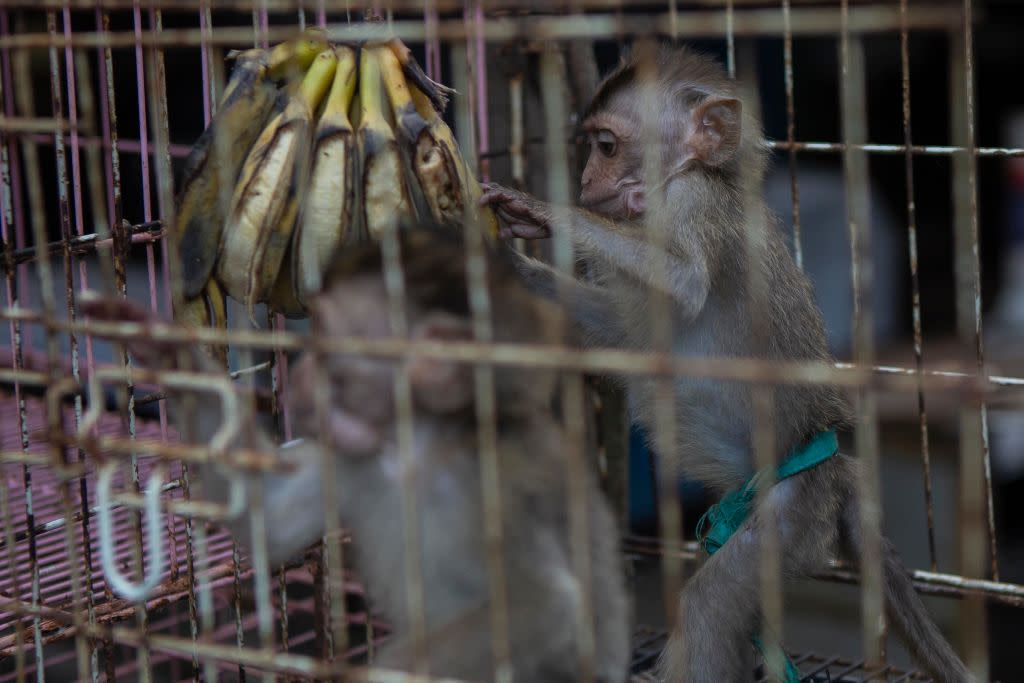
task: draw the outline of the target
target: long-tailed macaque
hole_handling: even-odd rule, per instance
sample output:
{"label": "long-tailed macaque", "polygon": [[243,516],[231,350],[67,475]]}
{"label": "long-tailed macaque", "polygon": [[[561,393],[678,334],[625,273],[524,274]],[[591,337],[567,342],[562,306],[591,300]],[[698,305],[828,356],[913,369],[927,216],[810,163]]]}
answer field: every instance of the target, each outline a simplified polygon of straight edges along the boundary
{"label": "long-tailed macaque", "polygon": [[[565,276],[537,260],[522,258],[518,267],[533,290],[564,301],[586,344],[644,351],[656,348],[651,331],[652,290],[671,297],[672,352],[687,357],[750,357],[785,360],[830,360],[820,314],[807,279],[796,266],[776,224],[763,203],[761,186],[768,156],[760,125],[742,105],[735,85],[716,62],[684,49],[661,49],[650,59],[628,58],[603,81],[582,120],[592,148],[581,182],[580,208],[555,207],[511,189],[490,184],[480,201],[497,209],[504,237],[542,238],[558,231],[567,236],[589,272],[587,281]],[[762,512],[754,511],[687,584],[681,597],[680,624],[661,659],[664,681],[713,682],[746,680],[753,659],[749,638],[758,629]],[[764,511],[774,517],[784,573],[800,576],[822,568],[836,546],[856,561],[861,551],[856,490],[858,462],[840,453],[813,468],[778,482],[766,495]],[[750,386],[739,383],[681,377],[674,381],[674,452],[659,454],[665,463],[721,492],[740,487],[755,471],[753,448],[754,413]],[[960,682],[970,675],[928,616],[892,546],[883,537],[884,591],[889,617],[919,661],[938,681]],[[818,385],[785,385],[773,389],[775,453],[783,457],[819,433],[847,427],[852,419],[848,402],[836,388]],[[655,381],[632,376],[625,381],[633,418],[655,434]],[[655,139],[656,186],[650,187],[645,174],[644,138]],[[648,76],[659,99],[658,115],[646,118],[641,110]],[[665,264],[663,278],[656,275],[655,258]],[[754,293],[761,301],[756,315],[750,304]],[[656,134],[644,136],[653,117]],[[751,290],[750,282],[762,282],[762,291]]]}
{"label": "long-tailed macaque", "polygon": [[[414,406],[412,453],[399,452],[393,387],[397,361],[344,354],[308,354],[293,367],[289,388],[300,444],[281,450],[281,457],[298,464],[296,473],[263,477],[263,498],[269,561],[279,564],[324,534],[321,459],[324,448],[335,458],[338,518],[354,537],[355,560],[373,603],[394,624],[395,639],[381,650],[377,665],[408,671],[415,670],[406,577],[405,477],[411,467],[415,486],[426,636],[425,649],[431,675],[485,681],[494,680],[490,587],[483,521],[485,514],[472,366],[418,355],[406,364]],[[578,618],[584,602],[570,547],[565,432],[551,406],[557,401],[558,372],[546,369],[495,366],[494,373],[497,443],[510,661],[516,681],[579,681]],[[400,240],[409,337],[430,342],[472,339],[465,251],[460,241],[435,231],[415,230]],[[615,683],[625,680],[630,660],[629,613],[615,519],[590,476],[585,480],[594,680]],[[311,305],[313,329],[325,337],[392,337],[387,292],[379,247],[351,248],[336,261],[325,290]],[[508,255],[489,253],[486,263],[495,342],[552,342],[558,334],[560,309],[524,288]],[[109,319],[148,320],[123,301],[87,302],[86,314]],[[194,438],[204,442],[220,423],[219,409],[203,405]],[[161,367],[174,353],[133,342],[130,350],[145,364]],[[205,468],[201,475],[208,498],[224,500],[226,485],[216,468]],[[238,443],[273,450],[269,437],[247,428]],[[248,515],[232,527],[240,540],[252,547]],[[329,396],[324,406],[316,406],[318,376],[325,379]],[[173,417],[183,396],[171,394]],[[209,366],[198,351],[194,362]]]}

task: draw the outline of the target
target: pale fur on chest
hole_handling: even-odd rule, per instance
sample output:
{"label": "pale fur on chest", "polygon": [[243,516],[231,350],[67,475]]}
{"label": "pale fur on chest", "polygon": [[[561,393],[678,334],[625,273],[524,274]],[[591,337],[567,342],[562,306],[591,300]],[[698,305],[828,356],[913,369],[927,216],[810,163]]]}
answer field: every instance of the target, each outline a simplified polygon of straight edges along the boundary
{"label": "pale fur on chest", "polygon": [[[749,444],[750,426],[749,391],[747,386],[705,378],[680,376],[674,379],[672,390],[672,439],[676,452],[661,454],[667,466],[715,487],[729,487],[749,476],[753,469]],[[712,297],[696,319],[687,319],[669,302],[672,321],[672,353],[685,358],[749,355],[749,341],[742,336],[743,327],[737,318],[741,312],[732,307],[723,306]],[[653,304],[649,288],[623,273],[613,271],[601,273],[598,280],[613,293],[626,349],[644,352],[654,350],[651,334],[652,315],[662,314]],[[657,382],[650,377],[633,376],[624,381],[631,420],[645,427],[652,445],[657,442]],[[728,339],[723,338],[727,330],[733,330]]]}

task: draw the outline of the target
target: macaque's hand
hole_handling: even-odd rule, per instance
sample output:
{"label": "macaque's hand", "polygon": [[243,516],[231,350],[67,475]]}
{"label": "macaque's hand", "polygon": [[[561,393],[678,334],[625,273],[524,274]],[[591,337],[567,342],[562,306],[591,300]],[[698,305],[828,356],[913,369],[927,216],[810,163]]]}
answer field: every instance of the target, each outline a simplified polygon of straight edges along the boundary
{"label": "macaque's hand", "polygon": [[[96,321],[111,322],[124,322],[148,325],[156,323],[168,323],[147,310],[132,302],[122,298],[97,296],[90,293],[81,297],[78,308],[80,313]],[[177,357],[174,344],[169,342],[160,342],[154,339],[143,340],[137,338],[124,341],[125,346],[134,359],[142,366],[153,369],[160,369]]]}
{"label": "macaque's hand", "polygon": [[[367,416],[347,407],[344,392],[346,386],[357,389],[361,387],[373,388],[382,384],[367,374],[365,383],[351,382],[349,378],[334,377],[325,367],[318,367],[312,355],[306,354],[291,368],[290,381],[293,390],[289,395],[290,407],[295,415],[300,433],[311,436],[320,435],[323,442],[341,455],[359,457],[376,454],[384,442],[383,430],[372,414],[383,401],[372,401],[363,405],[372,415]],[[329,385],[328,390],[331,394],[326,406],[319,409],[315,403],[317,399],[316,382],[326,372]],[[385,397],[390,401],[390,393],[381,390]],[[324,439],[324,428],[329,432]],[[388,385],[384,384],[380,389],[387,389]],[[325,410],[327,414],[321,415],[320,410]],[[385,406],[390,409],[390,402]],[[348,362],[354,364],[356,359]]]}
{"label": "macaque's hand", "polygon": [[551,237],[552,218],[550,205],[527,194],[495,184],[484,184],[480,204],[492,206],[501,221],[499,236],[504,239],[515,237],[526,239],[539,239]]}

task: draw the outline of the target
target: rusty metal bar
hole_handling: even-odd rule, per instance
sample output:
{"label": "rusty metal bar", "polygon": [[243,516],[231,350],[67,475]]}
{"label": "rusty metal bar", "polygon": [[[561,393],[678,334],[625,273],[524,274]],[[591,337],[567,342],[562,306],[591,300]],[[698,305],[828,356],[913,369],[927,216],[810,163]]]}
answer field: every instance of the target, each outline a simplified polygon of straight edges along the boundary
{"label": "rusty metal bar", "polygon": [[[855,393],[855,446],[860,468],[856,489],[859,502],[859,522],[861,529],[860,567],[864,578],[861,596],[861,613],[865,661],[872,667],[884,664],[884,621],[881,540],[880,463],[876,400],[871,390],[862,389]],[[871,302],[873,277],[870,246],[871,232],[869,170],[866,151],[847,149],[844,155],[844,178],[851,253],[851,271],[853,298],[854,358],[860,364],[873,363],[875,352],[875,334]],[[842,0],[843,22],[840,45],[840,64],[842,131],[844,141],[862,143],[867,137],[867,91],[863,42],[848,30],[849,0]]]}
{"label": "rusty metal bar", "polygon": [[787,138],[791,191],[793,230],[793,241],[794,255],[798,268],[803,269],[803,255],[801,237],[799,186],[797,176],[797,151],[794,145],[795,135],[794,73],[793,75],[791,0],[782,0],[782,6],[784,29],[784,71],[787,123]]}
{"label": "rusty metal bar", "polygon": [[[843,153],[848,147],[877,154],[894,155],[904,154],[907,150],[906,144],[886,143],[849,144],[842,142],[808,141],[792,141],[767,139],[765,144],[773,150],[818,153]],[[1024,148],[1004,147],[976,147],[971,150],[955,145],[912,145],[909,150],[915,155],[938,156],[950,156],[967,151],[980,157],[1015,157],[1024,156]],[[121,139],[116,144],[118,151],[130,153],[153,155],[155,151],[152,143],[143,147],[139,140]],[[6,131],[8,136],[44,145],[52,145],[55,138],[54,134],[23,133],[16,131]],[[106,150],[110,149],[110,143],[94,136],[79,135],[81,147],[85,149],[101,148]],[[173,158],[186,158],[191,148],[187,145],[171,144],[168,148]],[[511,155],[514,151],[510,148],[493,148],[480,157],[493,159]],[[533,136],[524,141],[531,145],[543,144],[545,138]]]}
{"label": "rusty metal bar", "polygon": [[[0,212],[0,234],[3,240],[5,265],[7,265],[5,281],[7,306],[12,306],[19,302],[19,295],[15,269],[12,262],[12,253],[15,240],[14,229],[14,214],[12,194],[11,161],[12,153],[17,154],[8,135],[0,135],[0,157],[2,190]],[[20,601],[22,588],[21,569],[14,550],[15,538],[10,507],[8,486],[0,487],[0,515],[3,521],[7,568],[16,588],[11,591]],[[15,654],[14,662],[18,683],[26,681],[25,644],[26,636],[24,622],[17,618],[14,625]],[[23,365],[21,324],[16,321],[9,321],[9,332],[14,348],[11,373],[16,375],[21,374]],[[27,427],[21,383],[16,380],[14,384],[14,395],[19,408],[18,412],[21,453],[27,453]],[[0,93],[6,103],[10,89],[7,73],[8,56],[5,50],[2,56],[3,67],[0,71]],[[7,16],[5,11],[0,17],[2,28],[6,31]]]}
{"label": "rusty metal bar", "polygon": [[[915,364],[918,371],[923,370],[923,338],[921,316],[921,294],[918,270],[917,227],[913,167],[910,84],[909,49],[909,33],[906,20],[907,0],[900,0],[901,27],[900,32],[902,103],[905,169],[907,200],[907,226],[909,265],[911,278],[912,312]],[[925,501],[927,518],[927,530],[930,564],[932,571],[938,571],[935,542],[934,515],[928,421],[923,388],[919,388],[917,393]]]}
{"label": "rusty metal bar", "polygon": [[[21,146],[29,201],[31,234],[35,244],[43,244],[46,240],[46,216],[41,188],[43,181],[39,161],[38,151],[35,145],[23,141]],[[29,537],[29,574],[31,578],[31,605],[37,607],[41,605],[40,570],[38,559],[38,540],[34,532],[35,521],[34,492],[31,468],[27,464],[22,467],[23,489],[26,502],[25,524]],[[13,67],[20,85],[15,91],[19,113],[24,116],[34,116],[34,96],[27,54],[23,51],[16,51],[12,56]],[[40,302],[45,315],[53,316],[56,311],[56,297],[54,291],[52,265],[48,254],[40,260],[37,268]],[[35,663],[37,667],[37,682],[42,683],[45,664],[41,626],[39,618],[33,618],[33,627]],[[46,335],[46,352],[52,367],[59,354],[55,331],[49,331]],[[15,30],[24,29],[24,19],[19,14],[15,22]],[[28,437],[27,432],[23,437],[23,450],[27,449]],[[8,79],[13,85],[14,79]]]}
{"label": "rusty metal bar", "polygon": [[[611,13],[571,16],[559,15],[486,18],[479,28],[470,28],[463,19],[440,19],[435,28],[438,39],[444,42],[465,40],[470,33],[479,30],[487,42],[500,42],[524,38],[537,42],[582,39],[611,39],[627,37],[670,37],[671,19],[668,13],[643,15]],[[385,39],[396,36],[407,42],[423,43],[427,36],[426,28],[420,20],[397,20],[392,22],[339,24],[326,26],[327,37],[335,42]],[[224,27],[211,36],[198,29],[169,29],[142,39],[143,47],[176,47],[198,45],[204,40],[213,45],[234,46],[252,41],[252,28]],[[835,7],[794,8],[790,16],[793,35],[833,35],[841,26],[841,12]],[[847,27],[851,34],[896,32],[900,23],[898,7],[868,6],[851,8]],[[776,8],[743,10],[734,14],[733,33],[738,36],[781,35],[784,31],[783,19]],[[698,10],[687,13],[686,26],[688,38],[721,38],[728,34],[725,14],[719,10]],[[914,29],[940,31],[961,26],[960,17],[950,12],[937,12],[927,7],[910,9],[909,20]],[[135,47],[135,38],[131,32],[107,34],[80,33],[71,39],[75,47]],[[0,36],[0,48],[64,47],[67,39],[27,32]],[[270,27],[259,34],[261,39],[273,44],[295,36],[295,27]],[[188,9],[197,10],[198,1]]]}
{"label": "rusty metal bar", "polygon": [[[570,559],[574,575],[580,587],[580,603],[574,626],[578,646],[579,680],[585,682],[594,681],[595,641],[592,596],[592,571],[589,549],[589,512],[586,487],[588,461],[584,451],[585,430],[583,381],[580,373],[566,372],[561,375],[561,399],[565,428],[566,480]],[[571,202],[569,148],[564,142],[569,122],[568,87],[564,54],[553,44],[541,53],[540,76],[545,129],[547,140],[547,188],[550,201],[557,207],[569,206]],[[552,255],[555,269],[571,277],[575,270],[574,246],[570,235],[556,231],[553,235]]]}
{"label": "rusty metal bar", "polygon": [[[511,629],[509,618],[509,605],[503,513],[504,498],[501,485],[501,461],[498,448],[497,397],[493,366],[477,365],[474,369],[474,402],[480,463],[480,490],[482,497],[486,564],[488,576],[491,635],[491,646],[494,658],[494,681],[504,682],[513,681]],[[492,308],[488,286],[484,245],[478,228],[477,207],[467,206],[465,228],[467,268],[467,283],[474,340],[485,343],[493,341]],[[457,106],[475,108],[479,145],[472,145],[474,128],[458,127],[461,149],[475,150],[478,155],[488,150],[485,47],[482,38],[474,37],[469,40],[475,59],[466,61],[466,67],[472,66],[464,80],[472,83],[472,74],[476,74],[476,86],[469,97],[459,99]],[[477,28],[483,19],[482,5],[478,3],[475,8],[473,27]],[[482,162],[480,171],[486,177],[488,166]],[[462,120],[472,120],[472,116],[461,114]]]}
{"label": "rusty metal bar", "polygon": [[[910,569],[909,572],[917,590],[923,593],[951,597],[963,598],[969,594],[991,601],[1024,608],[1024,584],[975,579],[953,574]],[[701,551],[696,542],[688,541],[674,547],[663,547],[658,539],[627,535],[624,539],[624,551],[645,555],[658,555],[670,553],[687,562],[695,562]],[[828,568],[813,575],[815,579],[844,583],[856,584],[860,582],[860,575],[839,561],[832,561]]]}
{"label": "rusty metal bar", "polygon": [[14,309],[0,309],[0,319],[42,322],[57,330],[70,328],[117,340],[133,339],[143,335],[155,341],[173,343],[233,344],[238,347],[295,350],[314,349],[327,353],[357,354],[378,358],[397,358],[411,354],[470,363],[490,363],[512,366],[544,367],[607,374],[704,377],[760,383],[811,384],[833,384],[844,387],[864,386],[897,391],[916,391],[919,380],[927,388],[987,392],[1000,388],[1015,390],[1024,387],[1024,377],[980,374],[964,365],[954,366],[965,369],[919,372],[912,368],[809,361],[771,361],[734,357],[707,357],[696,361],[682,357],[660,357],[651,353],[600,349],[583,349],[554,345],[497,343],[412,341],[399,338],[369,339],[358,337],[310,337],[290,332],[278,332],[273,337],[258,331],[205,328],[188,329],[168,324],[143,325],[125,322],[70,322],[55,318],[41,318],[37,313]]}
{"label": "rusty metal bar", "polygon": [[[665,186],[660,180],[663,170],[659,124],[656,114],[661,107],[656,78],[655,45],[648,39],[638,45],[638,78],[643,115],[639,133],[644,146],[642,171],[646,187],[659,188],[647,196],[648,208],[643,226],[644,234],[658,256],[651,264],[653,282],[669,282],[668,246],[672,227],[665,222],[667,217]],[[678,428],[675,411],[674,382],[667,378],[662,378],[654,384],[654,430],[655,496],[660,532],[665,544],[679,543],[683,536],[682,508],[677,499],[676,467]],[[671,356],[675,334],[672,302],[664,287],[649,287],[648,291],[650,314],[648,319],[652,350],[663,360]],[[666,622],[673,630],[683,628],[679,620],[686,617],[679,610],[679,597],[684,578],[682,563],[667,554],[661,559],[663,603]]]}
{"label": "rusty metal bar", "polygon": [[[980,396],[967,396],[960,414],[959,503],[960,516],[959,571],[964,577],[983,577],[987,568],[998,578],[994,529],[992,525],[990,464],[988,448],[986,404]],[[953,157],[954,236],[955,250],[957,332],[966,353],[969,348],[976,359],[978,373],[984,370],[984,362],[981,323],[981,292],[979,252],[979,223],[977,189],[977,157],[968,153]],[[975,146],[973,37],[971,21],[972,0],[963,0],[963,26],[959,33],[950,32],[950,80],[952,141],[961,144],[969,150]],[[961,605],[962,638],[966,664],[978,680],[989,680],[988,631],[983,600],[969,596]],[[986,535],[986,506],[990,525]],[[989,562],[985,562],[985,550],[989,551]]]}

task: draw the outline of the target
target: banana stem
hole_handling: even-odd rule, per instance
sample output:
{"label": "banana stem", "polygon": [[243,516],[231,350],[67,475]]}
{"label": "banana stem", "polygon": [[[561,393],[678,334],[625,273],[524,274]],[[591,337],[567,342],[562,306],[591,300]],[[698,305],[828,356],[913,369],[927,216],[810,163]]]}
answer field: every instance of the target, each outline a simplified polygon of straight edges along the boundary
{"label": "banana stem", "polygon": [[310,28],[302,37],[279,44],[270,49],[267,59],[267,72],[269,77],[275,80],[287,76],[292,70],[303,72],[307,70],[317,56],[328,47],[326,36],[319,31]]}
{"label": "banana stem", "polygon": [[361,125],[371,128],[375,127],[374,124],[385,127],[387,126],[382,107],[382,84],[380,64],[371,50],[363,48],[361,52],[359,81],[360,87]]}
{"label": "banana stem", "polygon": [[335,49],[337,65],[332,86],[326,102],[323,119],[331,119],[332,124],[337,125],[344,123],[349,123],[348,112],[355,92],[357,79],[355,54],[351,47],[340,46]]}
{"label": "banana stem", "polygon": [[379,60],[379,66],[391,106],[397,121],[401,119],[407,108],[414,107],[409,87],[405,80],[401,65],[391,48],[386,46],[373,48]]}
{"label": "banana stem", "polygon": [[299,99],[313,112],[318,106],[327,92],[333,80],[337,64],[337,58],[333,50],[324,50],[316,57],[301,83],[298,95]]}

